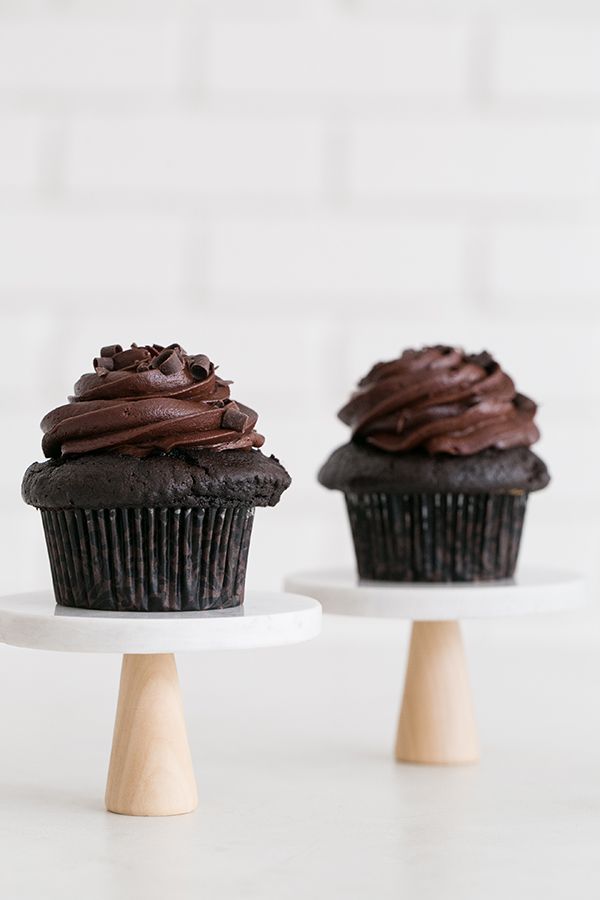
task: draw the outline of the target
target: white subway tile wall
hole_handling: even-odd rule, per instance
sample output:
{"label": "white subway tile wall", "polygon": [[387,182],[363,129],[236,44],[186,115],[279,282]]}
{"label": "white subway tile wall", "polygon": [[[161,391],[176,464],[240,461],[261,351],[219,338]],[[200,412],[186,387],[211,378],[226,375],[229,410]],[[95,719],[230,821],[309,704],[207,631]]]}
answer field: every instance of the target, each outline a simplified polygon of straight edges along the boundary
{"label": "white subway tile wall", "polygon": [[532,499],[522,557],[582,568],[598,579],[600,482],[596,455],[600,442],[600,7],[584,0],[200,0],[5,0],[0,5],[0,321],[3,333],[3,463],[0,469],[0,590],[31,589],[50,582],[39,516],[21,503],[18,486],[27,464],[40,456],[39,418],[64,399],[103,343],[182,341],[190,350],[208,352],[235,383],[234,395],[258,409],[267,449],[287,464],[295,482],[279,507],[258,513],[248,581],[255,586],[278,587],[286,570],[353,560],[342,498],[319,488],[314,475],[330,450],[348,436],[334,414],[369,365],[410,345],[444,341],[493,350],[523,390],[540,402],[541,450],[555,476],[551,488]]}

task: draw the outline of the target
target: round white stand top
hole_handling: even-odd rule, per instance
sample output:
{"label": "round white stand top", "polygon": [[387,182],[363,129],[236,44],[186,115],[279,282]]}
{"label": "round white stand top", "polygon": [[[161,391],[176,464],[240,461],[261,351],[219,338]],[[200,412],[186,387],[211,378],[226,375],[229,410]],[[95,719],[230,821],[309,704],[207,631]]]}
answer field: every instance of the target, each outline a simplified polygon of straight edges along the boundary
{"label": "round white stand top", "polygon": [[266,647],[297,643],[311,639],[319,634],[321,625],[321,607],[314,599],[282,592],[247,592],[244,606],[231,609],[200,612],[137,613],[79,610],[57,606],[52,591],[0,597],[0,643],[36,649],[81,652],[110,652],[134,654]]}
{"label": "round white stand top", "polygon": [[311,571],[289,575],[285,580],[285,589],[318,599],[326,614],[384,618],[404,618],[419,621],[435,621],[520,615],[574,609],[585,605],[589,598],[585,579],[579,574],[546,567],[537,568],[525,566],[519,569],[514,579],[502,581],[471,583],[423,583],[359,582],[354,571],[350,569]]}

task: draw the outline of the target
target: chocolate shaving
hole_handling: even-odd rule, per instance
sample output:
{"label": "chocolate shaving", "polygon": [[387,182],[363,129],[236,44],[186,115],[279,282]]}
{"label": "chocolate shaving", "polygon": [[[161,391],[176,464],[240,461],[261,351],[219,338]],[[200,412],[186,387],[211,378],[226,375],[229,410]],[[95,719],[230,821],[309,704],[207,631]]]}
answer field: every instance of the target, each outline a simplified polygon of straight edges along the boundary
{"label": "chocolate shaving", "polygon": [[94,358],[93,363],[94,368],[97,373],[99,369],[105,370],[104,372],[108,371],[113,370],[114,366],[114,359],[110,356],[103,356]]}
{"label": "chocolate shaving", "polygon": [[479,366],[487,371],[492,370],[497,364],[492,356],[489,352],[484,350],[477,354],[470,354],[465,356],[465,359],[469,362]]}
{"label": "chocolate shaving", "polygon": [[154,369],[158,369],[162,361],[170,355],[170,351],[164,349],[164,348],[151,359],[150,364],[150,368]]}
{"label": "chocolate shaving", "polygon": [[157,368],[165,375],[171,375],[180,372],[184,367],[184,362],[179,353],[173,349],[167,348],[152,360],[152,367]]}
{"label": "chocolate shaving", "polygon": [[200,354],[188,358],[190,371],[192,375],[196,380],[201,381],[207,379],[214,369],[209,359],[206,355]]}
{"label": "chocolate shaving", "polygon": [[140,361],[146,359],[149,355],[147,349],[134,346],[132,345],[131,349],[119,352],[113,356],[114,368],[119,370],[134,366]]}
{"label": "chocolate shaving", "polygon": [[122,345],[117,344],[106,346],[101,348],[100,353],[100,357],[112,357],[119,353],[123,350]]}
{"label": "chocolate shaving", "polygon": [[241,411],[233,401],[227,406],[222,418],[221,423],[222,427],[231,429],[237,432],[242,433],[249,427],[249,417]]}

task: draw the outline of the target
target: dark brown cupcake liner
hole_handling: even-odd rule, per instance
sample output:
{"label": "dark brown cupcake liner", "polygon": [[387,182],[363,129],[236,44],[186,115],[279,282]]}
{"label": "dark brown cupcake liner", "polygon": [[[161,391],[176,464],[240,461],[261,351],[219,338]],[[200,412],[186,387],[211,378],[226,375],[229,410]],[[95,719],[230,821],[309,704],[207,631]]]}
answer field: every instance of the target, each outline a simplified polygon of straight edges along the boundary
{"label": "dark brown cupcake liner", "polygon": [[495,494],[439,493],[391,494],[391,493],[345,493],[360,579],[406,582],[468,582],[510,578],[515,572],[528,496],[527,492]]}
{"label": "dark brown cupcake liner", "polygon": [[63,606],[116,611],[142,611],[146,612],[195,611],[236,607],[243,603],[246,566],[254,513],[254,507],[239,506],[235,507],[74,509],[41,509],[55,593],[57,603]]}

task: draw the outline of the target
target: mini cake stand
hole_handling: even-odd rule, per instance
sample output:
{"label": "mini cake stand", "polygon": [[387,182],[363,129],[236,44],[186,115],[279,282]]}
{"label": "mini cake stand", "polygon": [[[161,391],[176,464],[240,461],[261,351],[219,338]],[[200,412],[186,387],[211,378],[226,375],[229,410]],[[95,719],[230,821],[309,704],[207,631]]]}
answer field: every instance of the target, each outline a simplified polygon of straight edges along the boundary
{"label": "mini cake stand", "polygon": [[248,592],[243,607],[208,612],[130,613],[78,610],[56,606],[53,593],[45,592],[0,597],[0,642],[26,648],[62,651],[123,653],[120,687],[105,799],[107,810],[116,813],[138,816],[164,816],[192,812],[197,804],[197,793],[174,655],[175,652],[268,647],[302,642],[315,637],[320,631],[321,608],[315,600],[290,594]]}
{"label": "mini cake stand", "polygon": [[286,578],[285,589],[319,599],[326,614],[413,620],[403,699],[398,726],[395,752],[397,761],[427,764],[461,764],[478,762],[479,744],[459,619],[510,616],[574,609],[585,604],[587,598],[585,582],[579,575],[550,569],[523,567],[513,580],[479,583],[449,583],[439,584],[372,582],[359,582],[351,570],[333,570],[299,573]]}

